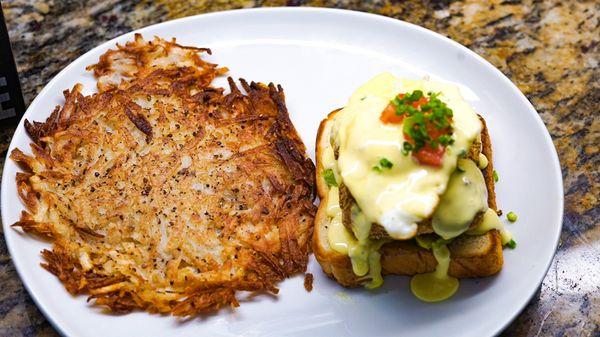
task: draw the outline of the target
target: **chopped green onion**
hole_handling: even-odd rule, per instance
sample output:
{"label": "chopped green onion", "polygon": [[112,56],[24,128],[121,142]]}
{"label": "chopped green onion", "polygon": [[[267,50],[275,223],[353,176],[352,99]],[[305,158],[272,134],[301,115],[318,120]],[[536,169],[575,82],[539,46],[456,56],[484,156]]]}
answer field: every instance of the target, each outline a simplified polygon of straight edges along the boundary
{"label": "chopped green onion", "polygon": [[398,104],[396,106],[396,114],[398,115],[402,115],[406,112],[407,108],[407,106],[406,105]]}
{"label": "chopped green onion", "polygon": [[323,171],[323,177],[325,181],[329,187],[333,186],[338,187],[338,185],[335,178],[335,175],[332,169],[325,169],[327,170]]}
{"label": "chopped green onion", "polygon": [[[423,147],[428,146],[432,148],[445,147],[452,145],[454,141],[451,116],[453,116],[452,110],[442,101],[438,97],[440,94],[429,92],[427,97],[428,101],[419,107],[412,106],[424,97],[423,91],[419,90],[415,90],[411,93],[406,93],[401,98],[395,97],[392,102],[396,109],[396,114],[400,116],[406,116],[403,125],[403,132],[406,136],[406,139],[411,141],[410,145],[407,141],[403,145],[402,154],[407,155],[410,151],[417,152]],[[434,139],[430,134],[431,127],[444,131],[443,134]]]}
{"label": "chopped green onion", "polygon": [[512,212],[512,211],[507,214],[507,218],[510,222],[514,222],[517,221],[517,214],[513,213],[515,212]]}
{"label": "chopped green onion", "polygon": [[493,170],[493,174],[492,174],[494,181],[494,182],[498,182],[499,181],[499,177],[497,171],[495,170]]}
{"label": "chopped green onion", "polygon": [[444,146],[446,146],[454,143],[454,140],[451,135],[443,134],[445,135],[441,135],[438,139],[439,143],[443,145]]}
{"label": "chopped green onion", "polygon": [[423,92],[420,90],[415,90],[410,96],[409,100],[412,102],[416,102],[417,101],[423,97]]}
{"label": "chopped green onion", "polygon": [[382,167],[387,168],[389,169],[393,167],[393,163],[386,158],[382,158],[379,162],[379,163]]}
{"label": "chopped green onion", "polygon": [[505,245],[508,247],[512,249],[515,249],[517,245],[517,243],[512,239]]}
{"label": "chopped green onion", "polygon": [[390,169],[393,167],[393,163],[386,158],[382,158],[377,165],[373,166],[373,170],[380,172],[385,168],[386,169]]}
{"label": "chopped green onion", "polygon": [[419,110],[415,108],[411,105],[407,105],[406,108],[407,111],[409,116],[411,116],[417,113],[419,113]]}
{"label": "chopped green onion", "polygon": [[425,117],[423,113],[417,113],[404,120],[403,132],[409,136],[414,142],[413,151],[417,152],[427,143],[431,140],[426,128],[426,124]]}
{"label": "chopped green onion", "polygon": [[411,143],[405,141],[403,144],[402,154],[406,156],[413,148],[412,144],[409,144]]}

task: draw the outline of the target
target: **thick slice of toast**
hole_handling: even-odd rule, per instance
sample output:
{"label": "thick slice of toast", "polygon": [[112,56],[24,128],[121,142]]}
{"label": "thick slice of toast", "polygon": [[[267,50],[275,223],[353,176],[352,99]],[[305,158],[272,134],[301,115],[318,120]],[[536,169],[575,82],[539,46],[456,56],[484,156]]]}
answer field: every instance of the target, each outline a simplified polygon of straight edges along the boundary
{"label": "thick slice of toast", "polygon": [[[364,277],[359,277],[354,274],[350,259],[347,255],[338,253],[330,247],[327,234],[329,222],[326,212],[326,207],[329,189],[322,177],[323,165],[321,160],[323,151],[329,140],[328,130],[338,109],[330,113],[327,118],[322,121],[319,127],[316,145],[316,158],[317,190],[321,203],[316,216],[312,244],[314,253],[324,272],[343,286],[352,287],[360,286],[366,281]],[[502,246],[500,233],[496,230],[491,230],[485,234],[475,236],[463,235],[454,240],[448,247],[451,253],[451,260],[449,270],[450,275],[459,278],[470,278],[490,276],[499,272],[503,264]],[[382,269],[384,274],[408,275],[430,272],[435,269],[437,262],[431,251],[418,246],[414,240],[394,241],[383,245],[380,250],[382,257]],[[492,152],[489,134],[484,120],[480,117],[483,124],[483,129],[481,134],[482,146],[482,153],[488,158],[489,164],[483,172],[488,192],[488,206],[495,210],[496,206],[493,175]]]}

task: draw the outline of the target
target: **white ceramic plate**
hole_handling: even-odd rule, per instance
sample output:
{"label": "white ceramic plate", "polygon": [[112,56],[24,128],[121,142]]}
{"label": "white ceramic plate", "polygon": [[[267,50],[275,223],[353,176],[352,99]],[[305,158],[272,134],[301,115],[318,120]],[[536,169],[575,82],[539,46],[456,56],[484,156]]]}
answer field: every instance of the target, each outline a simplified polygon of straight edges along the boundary
{"label": "white ceramic plate", "polygon": [[[332,109],[343,106],[349,96],[359,85],[380,72],[388,71],[400,76],[440,78],[461,83],[466,97],[488,122],[494,147],[494,163],[501,178],[496,190],[501,209],[517,211],[519,222],[508,226],[519,244],[516,250],[505,250],[505,267],[496,277],[462,281],[460,290],[451,300],[436,304],[423,303],[411,296],[406,277],[388,277],[384,286],[375,292],[362,289],[347,290],[325,277],[312,256],[308,271],[315,275],[314,289],[310,294],[304,290],[302,276],[283,281],[279,297],[258,296],[232,312],[225,310],[217,314],[183,323],[172,317],[147,314],[140,312],[122,316],[101,314],[98,308],[87,305],[85,296],[71,297],[54,276],[40,268],[40,251],[48,245],[18,232],[10,227],[18,218],[23,206],[18,199],[14,182],[17,166],[7,158],[2,179],[1,210],[5,236],[11,256],[28,291],[49,320],[62,333],[69,336],[256,336],[318,336],[386,336],[390,335],[423,336],[481,336],[497,334],[520,312],[539,286],[553,257],[560,233],[563,208],[563,196],[560,166],[550,137],[537,113],[521,92],[498,70],[468,49],[442,36],[417,26],[380,16],[348,11],[320,9],[287,9],[279,8],[222,12],[186,18],[148,27],[138,31],[148,38],[156,35],[166,38],[176,37],[179,43],[212,48],[213,54],[208,60],[230,67],[230,75],[257,81],[272,81],[283,85],[292,119],[312,156],[318,123]],[[54,78],[31,104],[25,115],[30,120],[43,120],[56,104],[62,104],[61,92],[79,82],[84,84],[89,94],[95,87],[92,75],[83,69],[95,62],[104,51],[133,38],[133,32],[105,43],[77,59]],[[30,141],[21,123],[15,133],[9,151],[16,147],[27,149]]]}

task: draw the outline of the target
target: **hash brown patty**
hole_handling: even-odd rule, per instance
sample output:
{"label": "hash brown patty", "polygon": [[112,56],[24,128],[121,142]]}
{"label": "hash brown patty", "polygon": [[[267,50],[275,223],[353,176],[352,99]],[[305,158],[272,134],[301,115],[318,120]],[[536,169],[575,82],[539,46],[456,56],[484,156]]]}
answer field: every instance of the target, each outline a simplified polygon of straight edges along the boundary
{"label": "hash brown patty", "polygon": [[316,208],[313,203],[315,196],[314,165],[305,154],[305,148],[289,119],[281,86],[241,81],[241,89],[229,78],[230,93],[210,85],[213,79],[227,70],[199,58],[209,49],[182,46],[159,38],[146,42],[139,33],[134,40],[105,53],[97,64],[90,66],[97,80],[98,93],[84,97],[81,84],[64,92],[65,104],[57,108],[45,122],[24,122],[32,141],[30,155],[16,148],[10,155],[25,170],[16,177],[19,194],[28,209],[14,226],[52,241],[52,248],[43,251],[43,267],[58,277],[70,294],[87,294],[90,300],[115,312],[127,312],[137,309],[180,316],[190,316],[213,311],[225,306],[237,306],[236,291],[266,291],[277,294],[276,283],[293,274],[306,270],[309,240]]}

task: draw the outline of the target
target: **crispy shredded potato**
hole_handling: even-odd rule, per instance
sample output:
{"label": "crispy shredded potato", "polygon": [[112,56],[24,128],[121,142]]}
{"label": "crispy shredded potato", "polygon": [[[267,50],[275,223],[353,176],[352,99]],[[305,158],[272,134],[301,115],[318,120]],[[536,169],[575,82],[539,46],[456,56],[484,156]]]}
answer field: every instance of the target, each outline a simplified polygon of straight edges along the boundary
{"label": "crispy shredded potato", "polygon": [[136,35],[135,40],[103,54],[98,64],[89,67],[97,78],[99,93],[83,97],[81,84],[65,92],[65,106],[57,107],[45,123],[25,121],[26,128],[33,140],[31,156],[15,148],[10,157],[25,169],[16,177],[19,193],[27,208],[14,226],[52,241],[52,249],[41,252],[46,262],[42,266],[58,277],[71,294],[88,294],[90,300],[115,312],[127,312],[136,309],[182,316],[190,316],[214,311],[226,306],[238,306],[236,291],[266,291],[277,294],[277,282],[295,273],[305,271],[314,214],[314,166],[305,154],[305,149],[288,117],[282,87],[241,81],[243,93],[229,77],[230,93],[210,86],[211,81],[226,70],[201,59],[199,55],[210,50],[183,46],[156,37],[151,43]]}

